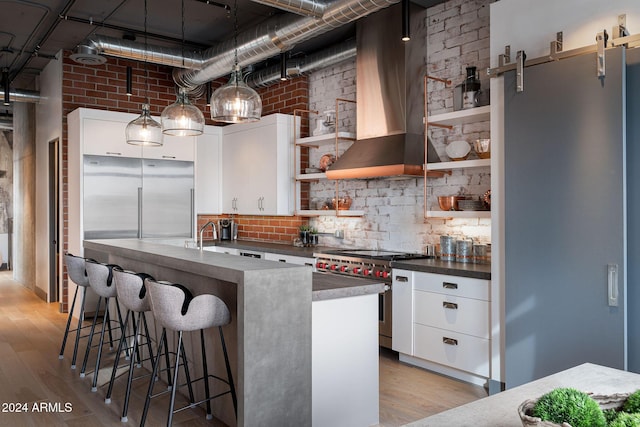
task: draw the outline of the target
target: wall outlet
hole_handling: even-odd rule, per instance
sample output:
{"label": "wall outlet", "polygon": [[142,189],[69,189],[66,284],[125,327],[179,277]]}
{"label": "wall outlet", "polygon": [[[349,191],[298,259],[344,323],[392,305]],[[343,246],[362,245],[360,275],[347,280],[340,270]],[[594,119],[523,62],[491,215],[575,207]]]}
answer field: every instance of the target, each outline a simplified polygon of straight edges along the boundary
{"label": "wall outlet", "polygon": [[334,234],[336,238],[340,239],[344,239],[344,230],[340,229],[336,230],[335,229],[335,234]]}

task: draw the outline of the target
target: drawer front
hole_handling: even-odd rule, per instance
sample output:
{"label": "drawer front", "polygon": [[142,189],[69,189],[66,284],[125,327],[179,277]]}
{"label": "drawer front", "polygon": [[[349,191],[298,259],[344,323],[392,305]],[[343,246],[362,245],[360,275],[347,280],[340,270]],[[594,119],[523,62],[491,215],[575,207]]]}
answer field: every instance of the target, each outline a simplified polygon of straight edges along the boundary
{"label": "drawer front", "polygon": [[490,281],[486,280],[455,276],[436,274],[430,273],[416,272],[414,278],[416,290],[452,295],[489,301],[490,299]]}
{"label": "drawer front", "polygon": [[449,330],[482,338],[489,339],[489,302],[480,300],[446,295],[428,292],[414,291],[414,322],[424,325]]}
{"label": "drawer front", "polygon": [[414,324],[414,356],[484,377],[489,377],[489,340],[417,324]]}

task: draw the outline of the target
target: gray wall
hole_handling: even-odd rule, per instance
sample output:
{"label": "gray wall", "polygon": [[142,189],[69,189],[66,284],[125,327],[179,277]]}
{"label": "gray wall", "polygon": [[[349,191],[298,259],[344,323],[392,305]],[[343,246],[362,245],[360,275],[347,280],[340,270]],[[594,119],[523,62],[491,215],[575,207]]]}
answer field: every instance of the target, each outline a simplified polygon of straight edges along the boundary
{"label": "gray wall", "polygon": [[35,207],[36,203],[35,192],[35,104],[14,103],[13,107],[14,117],[14,155],[13,159],[14,171],[14,184],[13,191],[14,195],[13,214],[14,219],[13,246],[13,259],[14,279],[30,289],[35,290],[35,271],[34,267],[35,253]]}

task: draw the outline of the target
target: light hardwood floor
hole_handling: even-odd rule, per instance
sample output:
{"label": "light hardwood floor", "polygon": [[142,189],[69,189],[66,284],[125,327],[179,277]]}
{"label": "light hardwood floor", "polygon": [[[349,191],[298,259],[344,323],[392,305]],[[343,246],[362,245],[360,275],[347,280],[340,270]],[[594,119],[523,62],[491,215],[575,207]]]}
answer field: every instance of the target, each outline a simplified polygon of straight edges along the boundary
{"label": "light hardwood floor", "polygon": [[[147,379],[134,381],[128,423],[119,422],[125,382],[124,375],[117,380],[110,406],[104,403],[107,386],[101,386],[95,394],[90,392],[93,369],[89,363],[86,376],[83,380],[78,376],[84,349],[82,345],[76,371],[70,370],[73,341],[68,342],[64,360],[57,359],[67,315],[58,313],[58,303],[48,304],[40,300],[30,291],[13,281],[11,272],[5,271],[0,273],[0,426],[115,426],[138,425],[146,391]],[[485,389],[447,378],[398,362],[396,353],[381,349],[380,358],[380,427],[398,426],[486,396]],[[206,421],[203,410],[198,408],[181,411],[174,419],[174,426],[224,425],[218,421]],[[165,424],[168,398],[163,397],[152,401],[147,425],[153,426]],[[33,413],[34,403],[49,403],[48,410]],[[15,403],[27,408],[28,413],[16,413]],[[65,412],[65,404],[70,410]]]}

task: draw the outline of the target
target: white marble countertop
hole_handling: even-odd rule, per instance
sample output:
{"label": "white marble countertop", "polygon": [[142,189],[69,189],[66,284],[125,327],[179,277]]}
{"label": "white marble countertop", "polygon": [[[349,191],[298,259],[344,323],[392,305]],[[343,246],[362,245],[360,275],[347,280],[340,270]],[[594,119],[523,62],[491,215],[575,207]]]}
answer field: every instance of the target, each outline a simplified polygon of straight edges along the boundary
{"label": "white marble countertop", "polygon": [[633,373],[589,363],[580,365],[514,388],[423,419],[406,425],[410,427],[464,427],[468,426],[505,427],[522,427],[518,411],[519,404],[528,399],[534,399],[558,387],[572,387],[585,392],[606,395],[618,393],[629,393],[640,389],[640,375]]}

